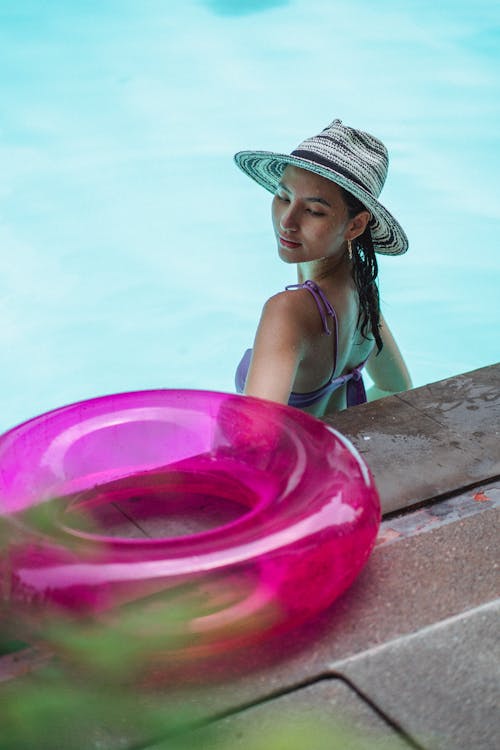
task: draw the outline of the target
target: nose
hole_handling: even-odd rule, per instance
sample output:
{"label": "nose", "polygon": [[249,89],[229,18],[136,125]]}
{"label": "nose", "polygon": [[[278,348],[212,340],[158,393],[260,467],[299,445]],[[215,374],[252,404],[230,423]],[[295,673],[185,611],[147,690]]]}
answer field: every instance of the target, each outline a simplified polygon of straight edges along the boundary
{"label": "nose", "polygon": [[280,229],[284,232],[293,232],[297,231],[298,227],[297,213],[294,208],[292,204],[288,204],[287,208],[283,212],[280,218]]}

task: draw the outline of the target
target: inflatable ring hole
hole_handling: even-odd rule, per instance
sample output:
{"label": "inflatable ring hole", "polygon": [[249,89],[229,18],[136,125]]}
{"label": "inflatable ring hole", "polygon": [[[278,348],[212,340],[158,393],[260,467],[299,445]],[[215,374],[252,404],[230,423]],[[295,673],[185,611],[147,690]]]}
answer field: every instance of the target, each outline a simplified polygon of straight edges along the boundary
{"label": "inflatable ring hole", "polygon": [[126,544],[129,540],[172,540],[176,538],[202,534],[236,523],[258,505],[260,499],[254,491],[236,478],[218,469],[209,470],[193,467],[189,470],[166,468],[159,470],[136,474],[77,493],[69,499],[62,499],[61,510],[57,523],[61,530],[77,538],[100,542],[113,539],[115,543],[122,541]]}

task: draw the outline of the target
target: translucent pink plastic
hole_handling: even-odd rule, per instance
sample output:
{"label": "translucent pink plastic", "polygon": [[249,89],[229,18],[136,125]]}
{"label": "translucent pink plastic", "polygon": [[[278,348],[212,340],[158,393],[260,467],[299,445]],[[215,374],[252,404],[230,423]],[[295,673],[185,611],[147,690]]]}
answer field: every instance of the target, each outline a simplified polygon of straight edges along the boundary
{"label": "translucent pink plastic", "polygon": [[[348,441],[325,424],[296,409],[246,397],[204,391],[158,390],[112,395],[70,405],[35,418],[0,437],[0,512],[12,531],[12,542],[4,556],[2,589],[10,594],[11,602],[36,607],[52,606],[101,618],[128,603],[188,586],[197,593],[198,609],[182,623],[183,647],[210,650],[249,642],[305,620],[326,607],[349,586],[363,567],[373,547],[380,520],[380,502],[368,468]],[[41,528],[33,512],[38,507],[55,508]]]}

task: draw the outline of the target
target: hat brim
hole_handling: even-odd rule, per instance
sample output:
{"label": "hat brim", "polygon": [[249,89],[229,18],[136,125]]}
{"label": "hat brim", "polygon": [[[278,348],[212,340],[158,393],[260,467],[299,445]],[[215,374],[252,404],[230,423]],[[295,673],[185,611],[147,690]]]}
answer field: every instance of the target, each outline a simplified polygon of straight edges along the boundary
{"label": "hat brim", "polygon": [[286,166],[290,165],[305,169],[334,182],[356,197],[372,213],[372,218],[369,223],[374,249],[378,253],[386,255],[400,255],[406,252],[408,248],[408,239],[402,227],[386,208],[376,199],[359,185],[335,170],[329,168],[303,158],[290,155],[264,151],[242,151],[235,154],[234,159],[239,168],[255,181],[272,193],[276,191]]}

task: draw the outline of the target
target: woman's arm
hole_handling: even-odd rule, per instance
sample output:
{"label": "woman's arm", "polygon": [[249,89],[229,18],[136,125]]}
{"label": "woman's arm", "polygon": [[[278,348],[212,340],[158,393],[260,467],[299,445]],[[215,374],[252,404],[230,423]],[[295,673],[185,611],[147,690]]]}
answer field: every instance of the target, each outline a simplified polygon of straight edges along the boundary
{"label": "woman's arm", "polygon": [[282,292],[268,299],[264,306],[254,342],[252,358],[245,387],[245,394],[286,404],[290,395],[297,370],[303,354],[303,343],[305,339],[305,333],[298,310],[296,293]]}
{"label": "woman's arm", "polygon": [[412,387],[411,378],[398,346],[384,318],[380,316],[381,325],[380,332],[383,344],[383,350],[378,354],[374,349],[367,362],[366,369],[375,384],[368,391],[367,395],[369,401],[399,392],[407,390]]}

